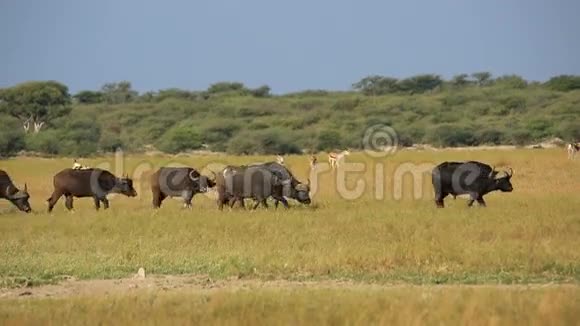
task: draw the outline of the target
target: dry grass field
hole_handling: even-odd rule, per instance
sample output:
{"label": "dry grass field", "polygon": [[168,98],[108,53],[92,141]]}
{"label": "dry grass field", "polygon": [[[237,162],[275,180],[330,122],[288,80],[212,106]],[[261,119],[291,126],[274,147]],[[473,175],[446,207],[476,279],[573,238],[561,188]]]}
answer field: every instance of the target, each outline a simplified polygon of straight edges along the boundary
{"label": "dry grass field", "polygon": [[[0,320],[4,324],[36,323],[111,324],[171,322],[175,323],[312,324],[387,324],[436,323],[441,320],[465,324],[577,324],[580,307],[580,160],[568,161],[563,149],[520,150],[430,151],[404,151],[377,159],[360,152],[346,157],[352,172],[326,172],[323,164],[310,175],[307,156],[288,156],[285,162],[301,181],[309,177],[316,186],[311,207],[304,207],[293,201],[291,209],[245,211],[238,209],[218,211],[212,193],[194,197],[192,210],[182,209],[179,200],[168,200],[160,210],[152,210],[148,176],[154,168],[171,163],[216,170],[220,164],[243,164],[274,159],[270,157],[197,156],[126,156],[121,161],[111,157],[82,160],[86,165],[107,167],[118,175],[125,172],[134,177],[138,198],[111,196],[111,210],[95,212],[92,199],[76,199],[74,212],[67,212],[62,199],[51,214],[46,213],[46,200],[52,192],[52,175],[72,164],[72,159],[14,158],[0,163],[18,185],[27,181],[34,213],[22,214],[5,201],[0,202]],[[446,198],[446,209],[435,209],[429,171],[433,165],[446,160],[480,160],[500,168],[508,166],[514,168],[513,193],[492,193],[486,197],[488,208],[467,208],[465,199]],[[123,284],[142,267],[147,271],[147,278],[182,277],[187,279],[167,287]],[[110,279],[116,290],[63,292],[57,286],[90,284]],[[200,278],[209,284],[223,284],[217,288],[198,284]]]}

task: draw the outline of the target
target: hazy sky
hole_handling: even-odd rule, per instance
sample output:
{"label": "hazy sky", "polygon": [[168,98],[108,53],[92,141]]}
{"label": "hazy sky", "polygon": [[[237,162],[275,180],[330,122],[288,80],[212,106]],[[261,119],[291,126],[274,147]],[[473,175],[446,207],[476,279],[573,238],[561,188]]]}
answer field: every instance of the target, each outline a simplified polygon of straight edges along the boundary
{"label": "hazy sky", "polygon": [[397,1],[363,0],[357,1],[323,0],[249,0],[241,1],[209,0],[197,1],[177,0],[155,1],[133,0],[0,0],[0,88],[28,80],[58,80],[68,85],[72,92],[84,89],[97,89],[106,82],[128,80],[140,91],[168,88],[203,89],[216,81],[240,81],[252,87],[268,83],[276,94],[307,89],[349,89],[352,83],[369,74],[403,77],[421,73],[437,73],[447,78],[461,72],[490,71],[495,75],[516,73],[532,80],[544,80],[556,74],[580,74],[580,1],[570,0],[541,1],[535,0],[479,0]]}

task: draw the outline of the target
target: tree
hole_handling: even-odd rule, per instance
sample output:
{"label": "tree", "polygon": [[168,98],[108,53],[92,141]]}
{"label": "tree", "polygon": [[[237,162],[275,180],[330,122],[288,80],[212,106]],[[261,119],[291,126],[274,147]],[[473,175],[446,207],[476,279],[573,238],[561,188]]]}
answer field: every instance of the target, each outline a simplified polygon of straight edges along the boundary
{"label": "tree", "polygon": [[358,82],[353,84],[352,87],[356,90],[360,91],[366,95],[383,95],[396,92],[398,90],[397,83],[397,79],[383,76],[374,75],[372,76],[368,76],[362,79]]}
{"label": "tree", "polygon": [[440,76],[432,74],[424,74],[411,77],[400,81],[399,86],[402,91],[410,92],[411,94],[418,93],[422,93],[433,90],[439,87],[443,82]]}
{"label": "tree", "polygon": [[495,81],[496,85],[500,85],[506,88],[521,89],[526,88],[528,84],[527,81],[520,76],[516,75],[503,75],[505,76],[498,77]]}
{"label": "tree", "polygon": [[255,97],[266,97],[270,96],[270,92],[271,90],[269,86],[265,85],[264,85],[254,89],[250,90],[250,93]]}
{"label": "tree", "polygon": [[127,103],[132,101],[137,98],[138,92],[133,90],[130,82],[126,81],[122,81],[117,83],[108,83],[102,86],[101,90],[103,97],[106,102],[110,104],[114,104]]}
{"label": "tree", "polygon": [[96,91],[85,90],[79,92],[72,97],[79,103],[84,104],[90,104],[99,103],[103,101],[103,93]]}
{"label": "tree", "polygon": [[566,92],[571,90],[580,89],[580,76],[568,75],[559,75],[552,78],[544,84],[548,87],[553,90]]}
{"label": "tree", "polygon": [[452,86],[461,87],[468,85],[470,83],[471,83],[468,79],[469,76],[466,74],[460,74],[455,76],[454,76],[451,81]]}
{"label": "tree", "polygon": [[67,115],[71,111],[70,102],[70,97],[67,86],[54,81],[34,81],[20,84],[10,88],[0,90],[0,111],[3,111],[20,120],[26,133],[32,130],[34,133],[38,133],[46,123],[56,118]]}
{"label": "tree", "polygon": [[239,82],[219,82],[211,85],[210,86],[207,91],[210,94],[212,94],[230,92],[237,92],[241,94],[242,95],[246,95],[248,91],[244,84]]}
{"label": "tree", "polygon": [[492,75],[490,72],[476,72],[471,74],[471,75],[476,81],[477,85],[481,87],[482,86],[486,86],[490,84]]}
{"label": "tree", "polygon": [[168,89],[159,90],[156,95],[154,93],[153,98],[158,102],[162,101],[168,98],[184,99],[189,100],[196,100],[199,94],[196,92],[189,91],[176,88],[170,88]]}

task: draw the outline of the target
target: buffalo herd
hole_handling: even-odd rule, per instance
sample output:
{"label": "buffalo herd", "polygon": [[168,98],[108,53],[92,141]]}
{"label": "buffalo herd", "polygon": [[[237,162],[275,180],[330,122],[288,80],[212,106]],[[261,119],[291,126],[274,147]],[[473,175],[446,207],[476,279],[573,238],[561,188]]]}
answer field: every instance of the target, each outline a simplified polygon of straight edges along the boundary
{"label": "buffalo herd", "polygon": [[[221,211],[225,204],[231,208],[237,203],[244,208],[244,199],[253,199],[253,210],[259,206],[268,207],[267,198],[273,198],[276,208],[281,202],[285,208],[289,207],[288,198],[307,205],[311,203],[310,192],[310,179],[305,183],[298,180],[282,162],[263,163],[239,166],[227,166],[217,173],[212,172],[212,177],[201,175],[196,169],[188,167],[162,167],[151,175],[152,204],[154,208],[159,208],[166,197],[182,197],[185,207],[191,207],[191,202],[195,194],[204,193],[213,188],[217,193],[217,206]],[[513,188],[511,182],[513,170],[499,172],[489,165],[474,161],[467,162],[444,162],[436,166],[432,171],[432,183],[434,188],[436,206],[443,208],[445,196],[469,195],[468,207],[477,201],[480,206],[486,206],[483,196],[492,191],[511,192]],[[97,210],[103,205],[104,210],[110,206],[106,195],[113,193],[133,197],[138,195],[129,176],[117,177],[108,171],[96,168],[76,167],[65,169],[57,173],[53,179],[54,191],[48,200],[48,212],[51,212],[59,199],[64,196],[66,209],[73,210],[73,198],[92,197]],[[23,212],[32,212],[26,183],[22,189],[17,188],[5,171],[0,170],[0,198],[8,200]]]}

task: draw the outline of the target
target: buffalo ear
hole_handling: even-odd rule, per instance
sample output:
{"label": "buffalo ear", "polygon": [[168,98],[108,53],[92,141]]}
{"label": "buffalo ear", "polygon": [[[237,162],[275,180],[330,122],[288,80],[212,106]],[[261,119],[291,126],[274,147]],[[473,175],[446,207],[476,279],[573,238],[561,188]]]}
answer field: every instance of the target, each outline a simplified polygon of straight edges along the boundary
{"label": "buffalo ear", "polygon": [[308,187],[310,187],[311,183],[310,179],[308,177],[307,182]]}

